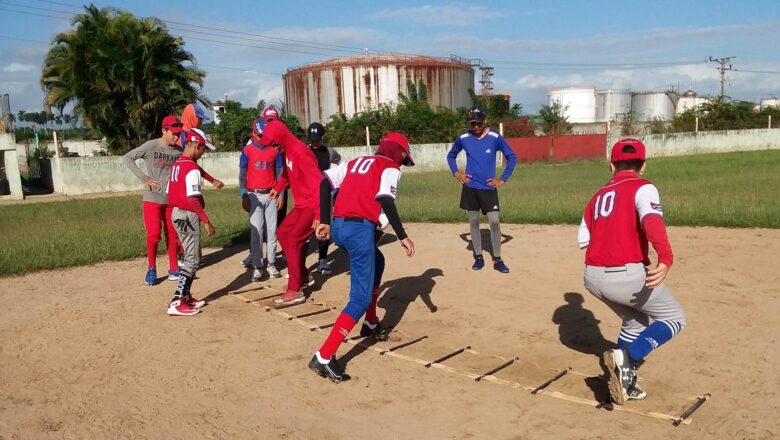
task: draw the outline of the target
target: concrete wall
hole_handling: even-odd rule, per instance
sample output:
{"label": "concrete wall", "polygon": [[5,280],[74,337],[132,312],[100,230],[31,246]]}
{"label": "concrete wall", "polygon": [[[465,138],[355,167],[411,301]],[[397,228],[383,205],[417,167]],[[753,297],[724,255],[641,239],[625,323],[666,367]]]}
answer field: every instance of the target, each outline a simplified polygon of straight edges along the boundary
{"label": "concrete wall", "polygon": [[[122,163],[121,157],[74,157],[60,159],[58,165],[56,159],[52,159],[52,185],[55,192],[68,195],[141,190],[143,186]],[[638,136],[647,144],[649,157],[707,153],[772,149],[780,149],[780,129],[758,129],[715,132],[683,133],[679,134]],[[404,169],[404,173],[443,170],[447,170],[446,156],[451,146],[449,143],[414,145],[411,151],[417,166]],[[227,185],[238,185],[239,152],[226,152],[224,153],[207,153],[201,160],[202,167]],[[373,154],[377,147],[339,147],[337,150],[345,160],[350,160],[360,155]],[[620,138],[619,134],[611,132],[607,142],[610,146]],[[457,159],[461,169],[465,168],[465,154],[461,153]],[[497,165],[501,164],[501,155],[497,155]]]}
{"label": "concrete wall", "polygon": [[23,199],[23,194],[19,164],[16,149],[15,137],[10,133],[0,133],[0,152],[3,156],[3,161],[4,171],[9,185],[10,195],[0,196],[0,199],[12,199],[16,200]]}
{"label": "concrete wall", "polygon": [[[675,156],[696,154],[760,150],[773,149],[780,149],[780,129],[750,129],[748,130],[737,130],[677,133],[673,134],[640,135],[636,137],[642,140],[647,147],[647,157]],[[607,145],[613,145],[621,136],[611,133]]]}

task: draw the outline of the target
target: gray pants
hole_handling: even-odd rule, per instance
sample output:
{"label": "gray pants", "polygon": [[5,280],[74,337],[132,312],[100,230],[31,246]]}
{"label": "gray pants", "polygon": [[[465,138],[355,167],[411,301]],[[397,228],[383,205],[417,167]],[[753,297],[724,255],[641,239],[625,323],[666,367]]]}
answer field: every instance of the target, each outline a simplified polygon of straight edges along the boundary
{"label": "gray pants", "polygon": [[667,287],[663,283],[652,289],[645,287],[645,280],[647,271],[642,263],[633,263],[618,267],[602,267],[586,266],[584,276],[584,284],[587,290],[600,299],[616,313],[623,320],[620,338],[629,341],[644,330],[650,324],[649,319],[665,321],[675,321],[683,327],[686,323],[686,317],[683,309]]}
{"label": "gray pants", "polygon": [[171,216],[173,224],[183,248],[183,254],[182,263],[180,270],[185,274],[193,277],[199,266],[201,257],[200,242],[200,220],[196,213],[176,207],[174,207]]}
{"label": "gray pants", "polygon": [[261,194],[249,192],[248,195],[250,202],[249,223],[250,221],[250,250],[252,265],[256,268],[260,268],[264,267],[263,260],[263,228],[267,227],[267,250],[268,264],[273,265],[275,261],[277,217],[276,201],[272,199],[268,194]]}

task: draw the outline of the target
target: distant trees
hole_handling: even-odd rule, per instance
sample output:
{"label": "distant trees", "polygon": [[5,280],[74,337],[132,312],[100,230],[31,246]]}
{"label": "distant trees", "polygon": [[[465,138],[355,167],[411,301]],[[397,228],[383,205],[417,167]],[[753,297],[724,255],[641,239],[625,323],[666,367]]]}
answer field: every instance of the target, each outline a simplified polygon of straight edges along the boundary
{"label": "distant trees", "polygon": [[780,122],[780,109],[776,107],[766,107],[758,111],[754,103],[743,101],[724,101],[717,99],[713,99],[694,108],[689,109],[682,113],[675,115],[671,121],[653,121],[650,125],[650,129],[654,133],[692,132],[696,130],[696,121],[698,117],[698,130],[703,131],[745,129],[766,128],[768,119],[771,115],[773,126]]}
{"label": "distant trees", "polygon": [[45,104],[60,110],[72,103],[87,125],[100,131],[107,139],[107,148],[110,153],[121,154],[136,144],[159,134],[159,125],[164,115],[176,113],[187,104],[197,100],[206,101],[198,95],[205,73],[194,66],[195,58],[183,48],[183,40],[170,34],[160,20],[153,18],[137,18],[130,13],[112,8],[97,9],[94,5],[85,7],[85,13],[72,17],[73,30],[55,35],[52,46],[46,56],[41,76],[41,85],[45,93]]}
{"label": "distant trees", "polygon": [[566,107],[562,106],[560,102],[555,101],[550,105],[543,105],[540,109],[536,122],[546,135],[565,134],[570,133],[572,126],[564,114]]}

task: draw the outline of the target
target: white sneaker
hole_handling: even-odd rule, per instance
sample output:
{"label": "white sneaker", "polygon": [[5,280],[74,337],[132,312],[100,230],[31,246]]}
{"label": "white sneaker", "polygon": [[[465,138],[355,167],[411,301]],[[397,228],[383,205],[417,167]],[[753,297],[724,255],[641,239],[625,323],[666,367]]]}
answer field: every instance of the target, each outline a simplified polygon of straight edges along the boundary
{"label": "white sneaker", "polygon": [[260,268],[254,268],[252,279],[252,281],[256,282],[261,280],[263,276],[263,270]]}
{"label": "white sneaker", "polygon": [[167,310],[167,314],[171,316],[191,316],[197,314],[199,311],[199,309],[193,307],[188,304],[182,299],[178,299],[171,302]]}
{"label": "white sneaker", "polygon": [[267,266],[267,270],[268,272],[270,277],[276,278],[280,278],[281,274],[272,263]]}

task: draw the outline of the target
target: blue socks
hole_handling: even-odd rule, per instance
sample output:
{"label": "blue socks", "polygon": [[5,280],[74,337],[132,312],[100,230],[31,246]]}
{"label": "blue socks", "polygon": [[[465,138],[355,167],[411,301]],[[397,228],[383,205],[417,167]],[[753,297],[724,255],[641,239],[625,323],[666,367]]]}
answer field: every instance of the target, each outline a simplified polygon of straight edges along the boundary
{"label": "blue socks", "polygon": [[[618,343],[619,348],[626,347],[631,361],[641,361],[652,351],[667,342],[678,333],[682,330],[683,325],[675,321],[655,321],[639,334],[635,336],[625,331],[621,331]],[[633,342],[627,343],[631,337],[634,337]]]}

